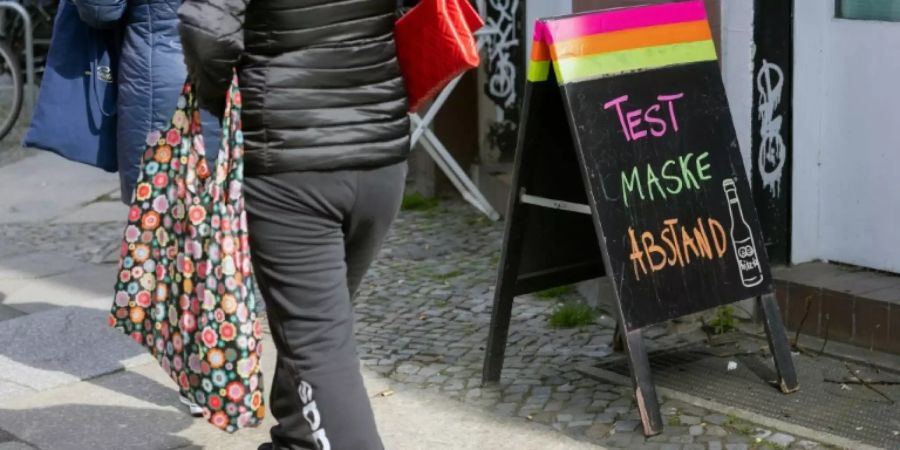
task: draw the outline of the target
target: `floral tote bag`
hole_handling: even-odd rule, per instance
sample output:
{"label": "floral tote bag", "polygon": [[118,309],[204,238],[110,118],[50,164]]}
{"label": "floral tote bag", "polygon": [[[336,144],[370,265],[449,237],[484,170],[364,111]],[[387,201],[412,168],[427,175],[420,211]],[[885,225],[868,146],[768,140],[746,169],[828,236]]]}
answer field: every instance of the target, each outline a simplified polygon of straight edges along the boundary
{"label": "floral tote bag", "polygon": [[165,131],[150,133],[121,248],[120,267],[109,324],[129,335],[153,354],[184,395],[202,407],[206,418],[214,425],[228,432],[261,423],[265,413],[260,359],[262,350],[261,327],[256,311],[246,221],[242,195],[243,169],[243,138],[241,130],[241,99],[236,77],[229,91],[219,155],[213,168],[206,162],[198,104],[190,83],[185,85],[170,126]]}

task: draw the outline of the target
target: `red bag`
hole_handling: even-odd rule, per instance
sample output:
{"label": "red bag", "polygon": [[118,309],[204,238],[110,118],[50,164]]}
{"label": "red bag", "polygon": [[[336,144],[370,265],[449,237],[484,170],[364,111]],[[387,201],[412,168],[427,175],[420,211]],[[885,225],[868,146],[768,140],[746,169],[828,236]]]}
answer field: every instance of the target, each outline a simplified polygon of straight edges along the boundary
{"label": "red bag", "polygon": [[416,111],[425,102],[433,97],[454,78],[467,70],[477,67],[480,63],[480,58],[473,34],[485,24],[468,0],[423,0],[398,20],[395,27],[395,38],[398,58],[408,92],[410,111]]}

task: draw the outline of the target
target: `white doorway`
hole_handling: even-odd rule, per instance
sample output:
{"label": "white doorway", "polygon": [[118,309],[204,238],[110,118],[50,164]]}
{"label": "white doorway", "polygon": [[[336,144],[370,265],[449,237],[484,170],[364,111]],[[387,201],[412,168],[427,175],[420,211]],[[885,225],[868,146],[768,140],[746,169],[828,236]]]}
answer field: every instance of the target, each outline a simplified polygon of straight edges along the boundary
{"label": "white doorway", "polygon": [[[795,0],[794,130],[794,156],[792,222],[792,259],[795,264],[817,259],[846,263],[900,273],[900,22],[890,22],[900,17],[892,8],[900,13],[900,0],[846,0],[842,1]],[[845,13],[888,20],[852,20],[836,17]],[[872,4],[885,10],[871,10]]]}

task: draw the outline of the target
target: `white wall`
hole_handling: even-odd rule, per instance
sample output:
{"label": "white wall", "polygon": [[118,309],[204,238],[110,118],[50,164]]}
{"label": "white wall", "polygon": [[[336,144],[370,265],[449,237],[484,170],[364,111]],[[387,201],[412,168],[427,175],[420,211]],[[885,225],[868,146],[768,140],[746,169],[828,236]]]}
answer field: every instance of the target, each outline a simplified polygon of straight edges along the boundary
{"label": "white wall", "polygon": [[791,239],[791,259],[794,264],[806,262],[821,258],[819,219],[820,206],[819,165],[823,136],[824,111],[826,106],[824,79],[820,74],[825,70],[821,44],[815,43],[825,41],[826,25],[831,19],[833,5],[825,2],[808,2],[795,2],[794,37],[795,41],[794,64],[792,172]]}
{"label": "white wall", "polygon": [[532,42],[533,40],[534,24],[537,19],[570,14],[572,11],[571,4],[571,0],[527,0],[525,12],[526,16],[526,23],[525,25],[527,34],[526,61],[530,58]]}
{"label": "white wall", "polygon": [[833,2],[796,1],[794,121],[793,259],[796,263],[820,258],[900,273],[900,236],[897,226],[900,221],[900,144],[900,90],[898,86],[900,71],[900,23],[835,19]]}
{"label": "white wall", "polygon": [[749,181],[751,167],[751,142],[753,87],[753,20],[754,10],[752,1],[744,0],[722,0],[721,55],[723,78],[731,112],[736,129],[738,141],[744,160],[744,164]]}

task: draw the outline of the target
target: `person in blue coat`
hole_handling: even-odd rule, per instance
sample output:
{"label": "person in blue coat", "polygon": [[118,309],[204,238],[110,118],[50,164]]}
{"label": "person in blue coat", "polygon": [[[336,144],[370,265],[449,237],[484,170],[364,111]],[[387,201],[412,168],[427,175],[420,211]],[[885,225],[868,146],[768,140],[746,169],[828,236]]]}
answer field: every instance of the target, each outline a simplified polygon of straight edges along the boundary
{"label": "person in blue coat", "polygon": [[[177,12],[182,0],[62,0],[74,2],[82,20],[92,27],[101,29],[121,27],[123,37],[117,77],[118,95],[117,151],[122,201],[128,205],[132,198],[148,136],[151,132],[161,130],[168,126],[176,109],[176,105],[187,76],[179,33]],[[203,114],[203,127],[208,159],[214,159],[217,153],[219,136],[219,120],[208,113]]]}

